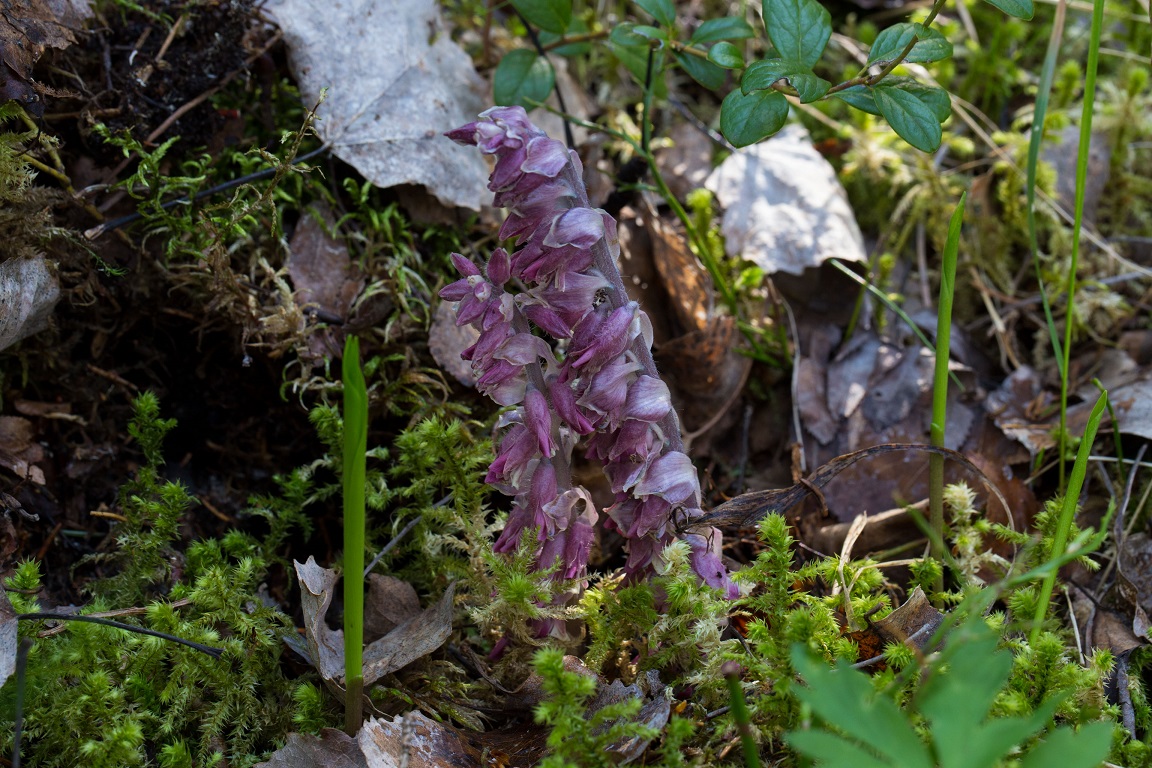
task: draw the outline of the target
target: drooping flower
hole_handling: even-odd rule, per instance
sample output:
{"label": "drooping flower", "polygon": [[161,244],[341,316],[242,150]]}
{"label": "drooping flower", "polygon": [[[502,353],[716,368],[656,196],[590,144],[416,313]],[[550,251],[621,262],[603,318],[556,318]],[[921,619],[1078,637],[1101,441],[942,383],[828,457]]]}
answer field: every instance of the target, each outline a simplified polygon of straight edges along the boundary
{"label": "drooping flower", "polygon": [[[675,539],[673,517],[698,517],[702,494],[691,460],[680,449],[679,427],[666,385],[660,380],[651,357],[651,325],[643,311],[627,297],[615,263],[619,250],[615,220],[589,205],[577,156],[534,126],[520,107],[498,107],[485,111],[478,120],[446,134],[458,143],[474,145],[497,159],[489,183],[497,206],[509,209],[499,237],[517,240],[516,251],[494,250],[483,270],[459,254],[451,256],[462,278],[440,291],[443,299],[458,302],[457,323],[475,326],[481,338],[463,354],[471,363],[479,388],[500,404],[513,407],[497,425],[504,434],[485,481],[515,498],[511,514],[495,546],[498,552],[514,551],[526,529],[537,530],[537,567],[545,571],[559,562],[555,579],[584,579],[598,515],[589,492],[571,482],[571,454],[581,436],[587,440],[586,456],[601,461],[617,501],[605,511],[604,525],[629,538],[626,574],[639,579],[659,564],[661,550]],[[701,581],[734,597],[737,593],[718,554],[719,533],[706,537],[687,533],[691,563]],[[562,623],[536,626],[537,634],[564,634]]]}

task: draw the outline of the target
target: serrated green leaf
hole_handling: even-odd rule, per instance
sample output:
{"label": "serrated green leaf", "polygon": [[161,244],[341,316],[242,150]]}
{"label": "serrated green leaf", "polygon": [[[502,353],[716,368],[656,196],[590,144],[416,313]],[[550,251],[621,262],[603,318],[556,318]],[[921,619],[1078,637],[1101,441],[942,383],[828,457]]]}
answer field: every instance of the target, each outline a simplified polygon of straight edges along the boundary
{"label": "serrated green leaf", "polygon": [[540,43],[553,54],[564,56],[575,56],[584,55],[591,51],[593,45],[588,41],[560,45],[553,48],[547,48],[563,38],[586,34],[590,31],[587,24],[581,17],[574,17],[563,35],[546,31],[542,31],[539,36]]}
{"label": "serrated green leaf", "polygon": [[744,19],[735,17],[723,17],[703,21],[691,37],[689,43],[693,45],[700,45],[725,40],[746,39],[754,36],[754,30]]}
{"label": "serrated green leaf", "polygon": [[891,763],[885,760],[881,760],[865,752],[859,744],[827,731],[808,730],[788,732],[785,736],[785,741],[796,751],[825,765],[836,766],[853,766],[853,768],[891,768]]}
{"label": "serrated green leaf", "polygon": [[857,85],[832,94],[833,96],[840,99],[851,106],[872,115],[880,116],[880,112],[876,104],[871,88],[863,85]]}
{"label": "serrated green leaf", "polygon": [[810,103],[823,97],[832,85],[828,82],[809,71],[807,72],[798,72],[787,75],[786,79],[789,85],[796,91],[801,103]]}
{"label": "serrated green leaf", "polygon": [[789,110],[789,105],[784,95],[772,90],[758,91],[747,96],[738,90],[733,90],[724,100],[721,106],[721,119],[720,124],[723,135],[736,147],[748,146],[778,132],[786,122]]}
{"label": "serrated green leaf", "polygon": [[773,58],[752,62],[743,73],[741,80],[741,90],[746,96],[754,91],[769,89],[792,69],[790,63],[778,58]]}
{"label": "serrated green leaf", "polygon": [[554,70],[545,57],[540,57],[533,51],[526,49],[517,49],[506,54],[496,68],[493,78],[494,100],[496,104],[507,106],[517,105],[532,108],[547,98],[553,87],[555,80]]}
{"label": "serrated green leaf", "polygon": [[1111,740],[1113,725],[1107,722],[1095,722],[1083,726],[1076,732],[1067,727],[1060,727],[1053,730],[1035,747],[1030,751],[1020,764],[1020,768],[1047,768],[1058,765],[1062,768],[1093,768],[1106,758]]}
{"label": "serrated green leaf", "polygon": [[654,18],[662,25],[667,26],[673,26],[675,21],[675,8],[672,0],[635,0],[636,4]]}
{"label": "serrated green leaf", "polygon": [[762,0],[763,14],[768,35],[780,58],[801,63],[805,67],[811,70],[819,60],[830,37],[832,29],[829,11],[814,0]]}
{"label": "serrated green leaf", "polygon": [[743,67],[744,62],[741,50],[736,46],[731,43],[722,41],[717,43],[710,48],[708,52],[708,59],[715,64],[726,69],[734,69]]}
{"label": "serrated green leaf", "polygon": [[567,29],[572,17],[572,0],[511,0],[511,4],[530,24],[546,31],[561,34]]}
{"label": "serrated green leaf", "polygon": [[926,152],[933,152],[939,147],[942,137],[940,122],[930,108],[918,95],[883,82],[872,89],[877,108],[899,136],[912,146]]}
{"label": "serrated green leaf", "polygon": [[833,724],[848,736],[861,742],[889,761],[905,768],[931,768],[933,761],[908,720],[893,701],[874,690],[867,676],[843,663],[834,670],[828,668],[822,661],[813,659],[804,645],[796,644],[791,654],[793,665],[808,683],[808,687],[793,688],[798,697],[812,708],[813,712],[826,722]]}
{"label": "serrated green leaf", "polygon": [[919,38],[904,61],[911,63],[924,63],[938,61],[953,56],[953,46],[942,33],[931,27],[925,28],[922,24],[901,23],[885,29],[878,35],[869,55],[868,64],[891,61],[898,57],[914,38]]}
{"label": "serrated green leaf", "polygon": [[694,56],[677,52],[675,58],[684,70],[694,79],[709,89],[714,90],[721,88],[726,80],[726,71],[710,61]]}
{"label": "serrated green leaf", "polygon": [[1031,20],[1034,14],[1034,10],[1032,0],[985,0],[990,4],[1007,14],[1011,16],[1025,20]]}

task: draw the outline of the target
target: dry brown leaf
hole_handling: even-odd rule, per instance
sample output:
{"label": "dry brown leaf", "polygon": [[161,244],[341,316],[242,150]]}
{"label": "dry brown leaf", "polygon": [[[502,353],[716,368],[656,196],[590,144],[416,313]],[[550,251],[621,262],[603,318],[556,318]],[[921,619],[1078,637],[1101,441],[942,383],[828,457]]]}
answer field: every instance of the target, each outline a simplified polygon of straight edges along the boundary
{"label": "dry brown leaf", "polygon": [[445,205],[477,209],[491,197],[487,187],[488,168],[480,153],[450,141],[441,134],[473,120],[487,105],[486,85],[475,72],[470,58],[445,29],[434,0],[345,0],[339,3],[319,3],[308,0],[270,0],[264,7],[282,28],[304,103],[310,108],[327,88],[327,97],[319,112],[318,133],[335,155],[357,169],[367,179],[381,188],[413,183],[425,186]]}
{"label": "dry brown leaf", "polygon": [[268,761],[257,764],[254,768],[368,768],[368,764],[357,740],[341,731],[333,728],[323,728],[319,737],[309,734],[290,734],[285,745],[275,752]]}
{"label": "dry brown leaf", "polygon": [[653,210],[644,217],[650,238],[654,263],[660,276],[661,283],[669,297],[668,302],[681,327],[690,332],[703,330],[708,324],[713,304],[711,279],[689,248],[685,236],[677,229],[663,222]]}
{"label": "dry brown leaf", "polygon": [[788,126],[773,138],[733,152],[709,177],[705,186],[714,193],[724,210],[721,227],[729,256],[751,260],[769,274],[784,272],[798,275],[830,258],[862,262],[866,259],[862,236],[844,191],[831,164],[814,149],[806,131],[801,126]]}
{"label": "dry brown leaf", "polygon": [[21,479],[28,479],[39,485],[44,485],[46,481],[43,471],[37,464],[45,458],[44,448],[35,440],[35,432],[32,422],[22,417],[12,416],[0,416],[0,466],[7,468]]}
{"label": "dry brown leaf", "polygon": [[76,42],[72,28],[78,28],[81,19],[79,11],[69,3],[40,0],[6,0],[0,13],[0,101],[12,99],[24,104],[26,109],[37,116],[43,115],[43,104],[37,91],[31,83],[33,66],[47,48],[63,49]]}
{"label": "dry brown leaf", "polygon": [[8,598],[5,590],[0,589],[0,686],[14,673],[18,648],[18,637],[17,633],[18,621],[14,608]]}
{"label": "dry brown leaf", "polygon": [[369,642],[385,635],[401,624],[420,614],[421,610],[419,599],[414,588],[409,583],[390,576],[372,573],[368,576],[365,599],[364,620],[365,640]]}
{"label": "dry brown leaf", "polygon": [[17,257],[0,263],[0,351],[31,335],[46,329],[60,294],[59,282],[43,256],[29,258]]}
{"label": "dry brown leaf", "polygon": [[943,622],[944,615],[931,605],[921,588],[917,586],[905,602],[886,617],[874,623],[875,628],[887,639],[892,642],[909,643],[922,650]]}
{"label": "dry brown leaf", "polygon": [[[365,687],[435,650],[446,641],[451,632],[453,607],[454,585],[450,585],[438,603],[393,629],[386,635],[367,645],[363,653],[363,677]],[[312,661],[324,679],[343,683],[344,675],[343,631],[330,629],[324,621],[339,575],[333,570],[320,567],[311,556],[306,563],[294,563],[301,586],[301,602],[307,642]]]}
{"label": "dry brown leaf", "polygon": [[712,169],[712,154],[714,145],[712,139],[701,129],[687,122],[675,122],[667,134],[671,142],[671,146],[657,150],[655,154],[656,164],[674,196],[681,200],[685,200],[688,194],[694,190],[703,187]]}
{"label": "dry brown leaf", "polygon": [[352,263],[346,243],[331,236],[334,220],[329,209],[325,207],[310,209],[309,214],[302,217],[290,241],[289,254],[286,265],[294,287],[297,304],[307,313],[315,313],[323,322],[342,323],[346,321],[353,302],[363,289],[365,280]]}

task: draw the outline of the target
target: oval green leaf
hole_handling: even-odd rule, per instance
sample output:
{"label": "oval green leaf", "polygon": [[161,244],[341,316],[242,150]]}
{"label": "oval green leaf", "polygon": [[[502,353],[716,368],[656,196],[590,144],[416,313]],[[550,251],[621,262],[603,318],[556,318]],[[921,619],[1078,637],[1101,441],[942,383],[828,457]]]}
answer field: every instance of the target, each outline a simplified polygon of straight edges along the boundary
{"label": "oval green leaf", "polygon": [[742,68],[744,64],[743,56],[741,50],[736,46],[731,43],[722,41],[717,43],[710,48],[708,54],[708,59],[715,64],[726,69],[733,69]]}
{"label": "oval green leaf", "polygon": [[828,82],[809,71],[792,73],[786,75],[788,84],[795,90],[802,103],[810,103],[823,97],[832,85]]}
{"label": "oval green leaf", "polygon": [[943,60],[953,55],[953,45],[937,30],[931,27],[925,28],[922,24],[900,23],[886,29],[879,34],[869,53],[868,65],[891,61],[898,57],[913,39],[918,38],[916,43],[904,61],[911,63],[925,63]]}
{"label": "oval green leaf", "polygon": [[721,88],[726,80],[726,71],[710,61],[694,56],[677,52],[674,57],[684,70],[695,80],[709,89],[714,90]]}
{"label": "oval green leaf", "polygon": [[723,134],[735,147],[748,146],[776,133],[782,128],[788,118],[789,106],[784,94],[771,90],[758,91],[746,96],[738,90],[733,90],[722,102],[720,126]]}
{"label": "oval green leaf", "polygon": [[[559,42],[566,37],[581,35],[586,35],[589,31],[587,23],[579,17],[574,17],[563,35],[542,31],[539,36],[540,44],[546,48]],[[586,41],[559,45],[550,49],[550,53],[562,56],[573,56],[584,55],[590,52],[592,48],[591,43]]]}
{"label": "oval green leaf", "polygon": [[877,108],[898,135],[915,148],[925,152],[933,152],[940,146],[942,135],[940,123],[933,111],[918,95],[886,83],[882,83],[872,89]]}
{"label": "oval green leaf", "polygon": [[781,58],[800,63],[804,68],[811,69],[819,60],[831,35],[830,12],[815,0],[762,0],[763,16],[769,37]]}
{"label": "oval green leaf", "polygon": [[746,96],[754,91],[769,89],[778,81],[792,70],[790,63],[778,58],[774,58],[756,61],[750,64],[743,74],[741,81],[741,90]]}
{"label": "oval green leaf", "polygon": [[636,0],[636,4],[654,18],[662,25],[670,27],[674,25],[675,19],[675,8],[672,0]]}
{"label": "oval green leaf", "polygon": [[853,107],[869,114],[879,116],[880,112],[873,96],[872,89],[862,85],[856,85],[833,94],[834,97],[838,98]]}
{"label": "oval green leaf", "polygon": [[553,87],[555,80],[555,73],[548,60],[527,49],[518,49],[510,52],[500,61],[493,75],[494,100],[496,104],[506,106],[520,105],[528,109],[536,106],[547,98]]}
{"label": "oval green leaf", "polygon": [[985,0],[990,4],[1007,14],[1011,16],[1025,20],[1031,20],[1034,14],[1034,10],[1032,0]]}
{"label": "oval green leaf", "polygon": [[572,17],[572,0],[510,0],[513,7],[531,24],[543,30],[562,35],[567,29]]}
{"label": "oval green leaf", "polygon": [[744,19],[735,17],[724,17],[703,21],[688,42],[693,45],[700,45],[725,40],[745,39],[753,36],[754,32],[752,28]]}

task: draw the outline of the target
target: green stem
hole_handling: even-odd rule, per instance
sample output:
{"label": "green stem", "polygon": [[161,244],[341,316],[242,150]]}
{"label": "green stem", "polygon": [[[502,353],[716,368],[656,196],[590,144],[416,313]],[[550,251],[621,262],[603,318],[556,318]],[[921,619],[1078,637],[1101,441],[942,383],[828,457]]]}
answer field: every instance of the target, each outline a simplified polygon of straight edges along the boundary
{"label": "green stem", "polygon": [[[932,418],[930,429],[930,444],[941,448],[945,447],[950,350],[950,332],[959,242],[966,200],[966,192],[961,198],[951,218],[942,260],[936,336]],[[943,561],[942,545],[944,538],[943,489],[944,457],[933,453],[929,458],[929,499],[930,523],[935,535],[932,539],[931,556],[939,562]],[[943,591],[944,585],[942,572],[935,585],[937,593]]]}
{"label": "green stem", "polygon": [[[1092,410],[1078,449],[1077,454],[1064,496],[1060,516],[1053,540],[1049,561],[1057,560],[1064,555],[1068,539],[1086,474],[1088,460],[1102,416],[1108,402],[1108,396],[1106,390],[1098,398]],[[1030,643],[1035,644],[1042,629],[1056,579],[1057,573],[1054,568],[1044,579],[1038,599],[1034,621],[1030,636]]]}
{"label": "green stem", "polygon": [[343,482],[344,528],[344,646],[346,693],[345,730],[351,737],[356,734],[362,723],[364,603],[365,493],[367,426],[367,391],[360,363],[358,338],[350,335],[346,340],[343,361],[344,405]]}
{"label": "green stem", "polygon": [[1094,0],[1086,72],[1076,171],[1072,246],[1067,283],[1063,356],[1061,371],[1061,392],[1059,446],[1060,488],[1064,489],[1065,475],[1065,459],[1067,440],[1067,411],[1069,388],[1068,378],[1073,324],[1080,237],[1082,229],[1086,180],[1091,138],[1101,33],[1103,20],[1104,0]]}
{"label": "green stem", "polygon": [[740,681],[739,665],[735,662],[726,662],[723,666],[722,671],[726,680],[730,695],[730,709],[740,737],[746,768],[759,768],[760,764],[758,751],[752,734],[751,719],[742,691]]}

